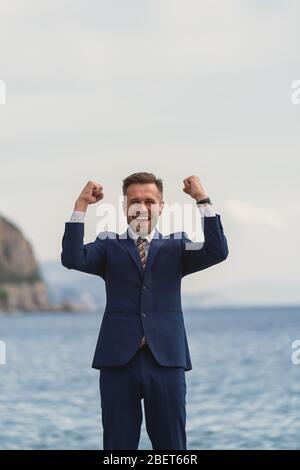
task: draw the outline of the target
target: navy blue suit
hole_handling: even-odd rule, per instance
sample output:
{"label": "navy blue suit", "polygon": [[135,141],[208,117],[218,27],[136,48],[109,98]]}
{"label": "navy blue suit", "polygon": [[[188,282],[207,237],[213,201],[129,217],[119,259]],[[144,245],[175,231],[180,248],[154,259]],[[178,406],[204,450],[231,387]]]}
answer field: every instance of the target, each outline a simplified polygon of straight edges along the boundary
{"label": "navy blue suit", "polygon": [[[144,272],[134,240],[126,232],[120,235],[112,232],[101,232],[93,243],[83,244],[84,224],[66,222],[62,245],[61,261],[65,267],[100,276],[105,282],[107,299],[92,365],[96,369],[100,369],[100,383],[104,449],[137,449],[139,440],[141,420],[141,398],[144,398],[146,427],[154,449],[186,449],[185,422],[185,396],[186,392],[185,373],[192,368],[181,303],[181,280],[184,276],[207,268],[225,260],[228,255],[228,247],[219,213],[214,217],[204,217],[204,243],[191,242],[184,231],[169,235],[163,235],[156,229],[149,248],[146,266]],[[139,348],[142,336],[146,336],[147,344],[143,348]]]}

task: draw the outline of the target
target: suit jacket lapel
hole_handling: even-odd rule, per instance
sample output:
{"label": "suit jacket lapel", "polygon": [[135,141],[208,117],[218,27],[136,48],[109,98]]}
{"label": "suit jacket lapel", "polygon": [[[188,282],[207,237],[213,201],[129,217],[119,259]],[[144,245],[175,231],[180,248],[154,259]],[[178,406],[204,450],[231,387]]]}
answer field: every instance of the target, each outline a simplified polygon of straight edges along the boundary
{"label": "suit jacket lapel", "polygon": [[124,233],[119,235],[119,239],[121,242],[121,246],[125,247],[136,266],[141,277],[143,276],[143,270],[141,262],[137,248],[134,240],[129,235],[127,229]]}
{"label": "suit jacket lapel", "polygon": [[157,238],[153,237],[150,244],[148,252],[146,265],[144,274],[148,273],[150,271],[154,261],[160,249],[165,241],[164,239],[163,241],[162,235],[161,233],[157,231]]}

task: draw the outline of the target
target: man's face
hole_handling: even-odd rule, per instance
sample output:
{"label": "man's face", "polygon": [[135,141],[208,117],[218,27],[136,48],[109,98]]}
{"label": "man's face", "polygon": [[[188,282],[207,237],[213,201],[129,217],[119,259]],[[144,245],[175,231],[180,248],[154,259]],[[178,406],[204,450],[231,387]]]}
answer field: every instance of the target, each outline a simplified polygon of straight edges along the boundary
{"label": "man's face", "polygon": [[151,232],[156,225],[159,217],[162,212],[164,204],[162,200],[162,196],[157,187],[154,183],[150,183],[140,184],[136,183],[130,185],[127,189],[127,196],[124,196],[124,201],[123,206],[124,212],[127,217],[127,222],[132,228],[136,232],[143,236],[145,236]]}

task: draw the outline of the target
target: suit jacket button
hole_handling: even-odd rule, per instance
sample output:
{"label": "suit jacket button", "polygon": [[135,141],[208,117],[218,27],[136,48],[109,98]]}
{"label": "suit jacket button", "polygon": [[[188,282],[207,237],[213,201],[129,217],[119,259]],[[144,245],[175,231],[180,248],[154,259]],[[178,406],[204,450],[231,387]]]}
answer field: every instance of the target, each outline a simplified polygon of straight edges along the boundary
{"label": "suit jacket button", "polygon": [[146,313],[142,313],[140,314],[144,317],[146,317]]}
{"label": "suit jacket button", "polygon": [[143,287],[142,287],[145,292],[147,290],[147,286],[143,285]]}

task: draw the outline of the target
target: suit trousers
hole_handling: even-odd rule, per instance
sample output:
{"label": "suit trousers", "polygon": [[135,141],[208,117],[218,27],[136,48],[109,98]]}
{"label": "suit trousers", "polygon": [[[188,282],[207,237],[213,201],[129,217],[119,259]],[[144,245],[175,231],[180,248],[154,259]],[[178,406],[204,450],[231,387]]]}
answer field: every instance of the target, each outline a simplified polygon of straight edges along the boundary
{"label": "suit trousers", "polygon": [[143,347],[139,348],[133,357],[127,364],[119,366],[101,367],[99,381],[102,416],[103,438],[103,450],[138,450],[142,421],[143,417],[141,401],[144,399],[145,425],[153,450],[186,450],[186,385],[185,368],[176,366],[172,367],[160,365],[154,356],[147,342]]}

